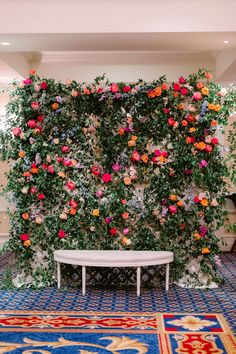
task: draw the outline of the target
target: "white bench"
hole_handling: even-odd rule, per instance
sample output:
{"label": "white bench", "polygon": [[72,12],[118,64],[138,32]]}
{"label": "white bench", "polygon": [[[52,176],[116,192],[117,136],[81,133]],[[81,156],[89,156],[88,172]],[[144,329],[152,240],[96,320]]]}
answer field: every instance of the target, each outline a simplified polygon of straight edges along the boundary
{"label": "white bench", "polygon": [[85,295],[86,289],[86,266],[99,267],[137,267],[137,296],[140,296],[141,276],[141,266],[150,266],[166,264],[166,280],[165,287],[167,292],[169,288],[169,264],[173,261],[174,257],[173,252],[161,251],[117,251],[101,250],[97,251],[89,250],[58,250],[54,252],[54,259],[57,263],[57,276],[58,290],[61,286],[61,263],[63,263],[82,266],[82,294]]}

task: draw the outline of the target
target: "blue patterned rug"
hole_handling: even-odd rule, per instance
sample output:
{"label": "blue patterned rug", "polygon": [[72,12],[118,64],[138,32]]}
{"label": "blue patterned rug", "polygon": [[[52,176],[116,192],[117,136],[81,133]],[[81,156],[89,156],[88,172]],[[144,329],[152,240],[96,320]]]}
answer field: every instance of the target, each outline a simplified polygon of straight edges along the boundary
{"label": "blue patterned rug", "polygon": [[[166,293],[164,283],[161,283],[156,289],[148,289],[142,288],[142,292],[139,298],[136,295],[135,283],[133,289],[125,290],[109,290],[90,288],[87,289],[86,296],[82,296],[80,288],[76,289],[59,290],[55,287],[47,288],[38,291],[34,290],[9,290],[0,292],[0,310],[26,310],[69,311],[76,311],[123,312],[176,312],[185,313],[189,312],[202,313],[207,312],[223,314],[235,334],[236,334],[236,254],[225,254],[221,256],[222,264],[220,271],[225,280],[224,285],[217,289],[208,290],[186,289],[182,289],[175,285],[171,285],[168,293]],[[8,260],[2,259],[2,270]]]}

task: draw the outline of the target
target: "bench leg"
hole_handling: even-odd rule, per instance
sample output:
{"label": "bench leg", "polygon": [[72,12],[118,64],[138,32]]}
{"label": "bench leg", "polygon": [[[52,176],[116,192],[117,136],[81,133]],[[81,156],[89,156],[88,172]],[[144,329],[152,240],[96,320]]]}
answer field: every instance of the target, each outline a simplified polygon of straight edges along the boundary
{"label": "bench leg", "polygon": [[169,262],[166,266],[166,281],[165,288],[167,292],[169,289],[169,269],[170,267]]}
{"label": "bench leg", "polygon": [[84,266],[82,266],[82,294],[85,295],[86,291],[86,267]]}
{"label": "bench leg", "polygon": [[57,262],[57,281],[58,289],[60,289],[61,285],[61,267],[60,262]]}
{"label": "bench leg", "polygon": [[141,279],[141,268],[139,267],[137,267],[137,296],[140,296]]}

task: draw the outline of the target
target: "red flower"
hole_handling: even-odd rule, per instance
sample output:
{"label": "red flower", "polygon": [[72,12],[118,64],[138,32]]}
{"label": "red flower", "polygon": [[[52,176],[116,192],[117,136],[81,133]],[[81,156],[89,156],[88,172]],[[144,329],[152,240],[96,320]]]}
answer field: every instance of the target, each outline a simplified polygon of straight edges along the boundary
{"label": "red flower", "polygon": [[115,228],[111,228],[109,231],[111,235],[116,235],[117,231],[117,229]]}
{"label": "red flower", "polygon": [[45,199],[45,195],[42,193],[41,192],[38,196],[38,200],[44,200]]}
{"label": "red flower", "polygon": [[214,145],[218,145],[219,143],[219,142],[218,138],[214,137],[211,139],[211,143]]}
{"label": "red flower", "polygon": [[122,205],[124,205],[128,202],[124,199],[122,199],[121,202]]}
{"label": "red flower", "polygon": [[42,164],[41,167],[43,170],[47,170],[48,166],[46,164]]}
{"label": "red flower", "polygon": [[63,162],[64,166],[67,166],[68,167],[72,165],[73,164],[71,160],[64,160]]}
{"label": "red flower", "polygon": [[173,87],[175,91],[179,91],[180,90],[180,86],[179,83],[174,83]]}
{"label": "red flower", "polygon": [[180,91],[183,96],[184,94],[184,96],[188,94],[188,89],[186,87],[182,87]]}
{"label": "red flower", "polygon": [[186,83],[186,79],[185,78],[181,76],[180,78],[179,76],[179,80],[178,80],[180,84],[185,84]]}
{"label": "red flower", "polygon": [[69,205],[73,208],[77,208],[78,206],[78,202],[76,202],[76,201],[72,199],[72,200],[69,201]]}
{"label": "red flower", "polygon": [[51,166],[47,166],[49,167],[47,168],[49,173],[53,174],[55,172],[54,167],[55,166],[50,165]]}
{"label": "red flower", "polygon": [[28,240],[29,239],[29,235],[27,234],[21,234],[20,237],[21,240],[24,241]]}
{"label": "red flower", "polygon": [[101,168],[98,166],[93,166],[91,170],[91,173],[96,176],[99,176],[101,173]]}
{"label": "red flower", "polygon": [[175,120],[172,118],[168,118],[168,123],[170,126],[174,126],[175,124]]}
{"label": "red flower", "polygon": [[112,179],[110,174],[106,173],[104,175],[103,173],[102,179],[104,183],[107,183],[111,181],[111,179]]}
{"label": "red flower", "polygon": [[44,116],[41,115],[37,117],[37,119],[40,123],[41,122],[44,120]]}
{"label": "red flower", "polygon": [[12,129],[12,132],[14,136],[19,136],[21,133],[21,128],[20,127],[16,127]]}
{"label": "red flower", "polygon": [[32,119],[27,122],[27,126],[30,128],[35,128],[37,126],[37,122],[34,120]]}
{"label": "red flower", "polygon": [[168,152],[166,151],[162,151],[161,153],[161,157],[162,156],[166,158],[168,157]]}
{"label": "red flower", "polygon": [[129,86],[125,86],[123,89],[124,92],[127,93],[131,91],[131,87]]}
{"label": "red flower", "polygon": [[172,206],[168,206],[170,207],[168,208],[170,213],[175,214],[173,213],[177,213],[177,207],[174,205],[170,205]]}
{"label": "red flower", "polygon": [[68,183],[67,181],[66,187],[70,189],[70,190],[74,190],[76,187],[75,183],[73,181],[69,181]]}
{"label": "red flower", "polygon": [[180,229],[183,230],[186,228],[186,225],[183,223],[180,224]]}
{"label": "red flower", "polygon": [[194,200],[195,203],[200,203],[200,201],[197,195],[196,197],[195,195]]}
{"label": "red flower", "polygon": [[103,90],[100,86],[97,90],[97,92],[98,94],[103,92]]}
{"label": "red flower", "polygon": [[44,90],[46,90],[48,85],[47,84],[44,80],[41,84],[41,88]]}
{"label": "red flower", "polygon": [[58,157],[57,159],[57,163],[58,162],[60,163],[64,161],[64,158],[62,157]]}
{"label": "red flower", "polygon": [[65,238],[66,236],[66,232],[65,231],[61,229],[61,230],[58,231],[58,237],[61,238]]}
{"label": "red flower", "polygon": [[156,156],[152,158],[152,162],[154,163],[158,163],[159,161],[158,157]]}
{"label": "red flower", "polygon": [[163,111],[165,114],[169,114],[170,112],[170,110],[169,109],[165,107],[164,109],[163,107]]}
{"label": "red flower", "polygon": [[63,153],[68,153],[70,151],[70,147],[68,146],[63,146],[62,145],[61,150]]}

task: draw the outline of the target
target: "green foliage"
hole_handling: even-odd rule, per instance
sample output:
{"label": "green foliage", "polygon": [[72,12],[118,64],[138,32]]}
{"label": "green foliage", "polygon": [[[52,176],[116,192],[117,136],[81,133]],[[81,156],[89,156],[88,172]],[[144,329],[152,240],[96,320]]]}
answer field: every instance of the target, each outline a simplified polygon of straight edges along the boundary
{"label": "green foliage", "polygon": [[175,262],[171,273],[176,281],[184,274],[186,264],[193,259],[197,259],[203,272],[209,275],[209,281],[216,278],[214,257],[219,251],[218,240],[214,233],[223,223],[225,214],[223,209],[226,186],[224,178],[228,173],[215,133],[224,125],[235,104],[235,93],[232,89],[226,96],[219,85],[211,82],[209,73],[204,69],[167,87],[165,76],[149,84],[142,81],[128,86],[124,83],[112,84],[103,76],[96,78],[90,86],[72,81],[65,84],[49,79],[43,79],[32,73],[28,79],[20,83],[15,83],[7,109],[8,127],[0,136],[1,158],[10,163],[11,167],[5,192],[15,207],[9,212],[11,223],[9,249],[14,253],[26,276],[31,274],[33,286],[49,285],[54,279],[53,251],[60,248],[73,249],[123,249],[146,250],[169,250],[175,253]]}

